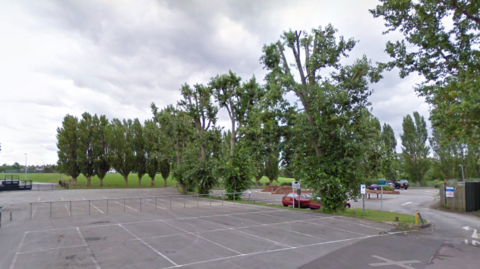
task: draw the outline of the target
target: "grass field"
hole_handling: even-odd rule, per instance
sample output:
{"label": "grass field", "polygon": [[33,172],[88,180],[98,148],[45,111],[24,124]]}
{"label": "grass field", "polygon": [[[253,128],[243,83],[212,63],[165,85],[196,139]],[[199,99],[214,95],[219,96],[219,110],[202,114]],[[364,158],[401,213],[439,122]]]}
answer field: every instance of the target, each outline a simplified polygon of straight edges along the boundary
{"label": "grass field", "polygon": [[[64,174],[59,175],[58,173],[31,173],[27,175],[28,180],[32,180],[33,182],[52,183],[58,183],[58,180],[67,181],[71,178]],[[107,174],[103,181],[103,188],[124,188],[124,182],[123,177],[119,174]],[[127,188],[138,188],[138,175],[131,173],[128,178],[128,184]],[[9,173],[7,174],[0,174],[0,179],[13,175],[21,180],[25,180],[25,173]],[[86,177],[80,175],[77,179],[77,188],[86,188]],[[164,187],[164,182],[163,177],[158,173],[155,178],[155,187]],[[146,174],[142,179],[141,187],[143,188],[150,187],[151,178]],[[289,178],[279,177],[278,182],[274,181],[272,185],[279,185],[284,182],[292,183],[293,179]],[[99,180],[96,176],[91,179],[92,186],[89,188],[102,188],[99,185]],[[177,182],[170,177],[167,180],[167,186],[174,186]],[[264,177],[260,180],[261,187],[264,187],[267,182],[269,182],[268,178]],[[255,181],[252,181],[252,186],[254,186]]]}

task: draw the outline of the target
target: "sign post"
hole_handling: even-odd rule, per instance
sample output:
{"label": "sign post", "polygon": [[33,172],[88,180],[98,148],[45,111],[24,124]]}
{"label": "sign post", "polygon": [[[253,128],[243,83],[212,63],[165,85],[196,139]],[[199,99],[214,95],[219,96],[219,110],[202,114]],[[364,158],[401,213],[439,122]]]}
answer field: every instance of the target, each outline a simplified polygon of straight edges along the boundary
{"label": "sign post", "polygon": [[[292,199],[293,199],[292,203],[292,207],[295,208],[295,199],[294,201],[295,193],[295,189],[300,189],[300,182],[298,181],[293,181],[292,184],[292,189],[293,195]],[[299,203],[298,207],[300,208],[300,193],[299,196],[298,202]]]}
{"label": "sign post", "polygon": [[384,179],[378,179],[378,184],[381,188],[381,212],[383,212],[383,186],[387,185],[386,184],[386,180]]}
{"label": "sign post", "polygon": [[362,193],[363,201],[363,217],[365,214],[365,200],[366,188],[365,184],[361,184],[360,189],[361,195]]}

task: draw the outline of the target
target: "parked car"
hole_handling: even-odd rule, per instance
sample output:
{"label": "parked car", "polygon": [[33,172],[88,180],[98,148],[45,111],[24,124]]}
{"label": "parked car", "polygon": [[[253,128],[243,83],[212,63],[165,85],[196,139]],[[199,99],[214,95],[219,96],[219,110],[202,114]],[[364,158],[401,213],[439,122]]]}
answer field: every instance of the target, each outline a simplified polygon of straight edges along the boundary
{"label": "parked car", "polygon": [[282,199],[282,203],[285,207],[290,206],[292,206],[294,202],[295,203],[295,207],[298,207],[299,199],[300,201],[300,207],[303,208],[307,208],[310,206],[310,202],[312,197],[310,194],[301,194],[300,197],[296,194],[290,193],[288,194],[286,194]]}
{"label": "parked car", "polygon": [[388,181],[386,185],[390,187],[394,188],[394,183],[392,181]]}
{"label": "parked car", "polygon": [[409,181],[405,179],[400,179],[402,180],[395,181],[394,186],[397,190],[398,189],[404,188],[405,190],[408,189],[409,185]]}
{"label": "parked car", "polygon": [[369,190],[380,190],[381,188],[382,187],[376,184],[372,184],[369,186]]}
{"label": "parked car", "polygon": [[[321,207],[321,202],[320,204],[321,198],[319,197],[315,198],[317,199],[311,200],[309,205],[310,209],[314,210],[316,209],[320,209]],[[345,208],[351,208],[351,204],[348,202],[343,202]]]}

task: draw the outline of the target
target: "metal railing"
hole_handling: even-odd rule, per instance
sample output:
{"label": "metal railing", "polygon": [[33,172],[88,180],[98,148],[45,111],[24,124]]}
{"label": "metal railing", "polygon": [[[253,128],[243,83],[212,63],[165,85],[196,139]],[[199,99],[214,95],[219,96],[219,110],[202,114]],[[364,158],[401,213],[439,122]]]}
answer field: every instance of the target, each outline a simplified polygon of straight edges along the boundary
{"label": "metal railing", "polygon": [[[172,208],[185,207],[198,207],[206,203],[211,207],[213,203],[224,206],[224,201],[232,201],[235,205],[238,198],[243,193],[224,193],[220,194],[204,194],[182,195],[173,195],[151,196],[116,198],[79,200],[61,201],[54,201],[34,202],[30,203],[30,219],[33,219],[36,211],[39,207],[45,212],[45,204],[47,207],[46,212],[51,219],[55,215],[64,215],[68,213],[68,216],[79,215],[92,214],[92,207],[97,211],[103,214],[109,214],[113,208],[116,213],[121,212],[125,213],[127,209],[135,211],[144,211],[147,205],[151,208],[172,210]],[[226,200],[227,195],[233,194],[233,200]],[[64,213],[62,214],[54,214],[60,210]],[[161,206],[167,204],[169,205],[164,207]]]}

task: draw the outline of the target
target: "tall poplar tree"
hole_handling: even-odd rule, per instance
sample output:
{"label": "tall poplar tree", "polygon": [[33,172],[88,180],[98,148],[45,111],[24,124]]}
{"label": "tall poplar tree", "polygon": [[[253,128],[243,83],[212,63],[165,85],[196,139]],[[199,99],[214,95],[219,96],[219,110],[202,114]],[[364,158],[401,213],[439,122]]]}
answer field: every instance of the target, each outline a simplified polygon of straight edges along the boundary
{"label": "tall poplar tree", "polygon": [[132,125],[133,131],[133,148],[135,156],[135,165],[134,169],[137,173],[139,187],[141,187],[141,179],[145,174],[147,169],[146,164],[146,154],[147,156],[145,141],[144,128],[140,122],[137,118],[135,118]]}
{"label": "tall poplar tree", "polygon": [[78,128],[78,120],[75,116],[67,115],[63,118],[62,127],[57,128],[58,167],[61,172],[71,177],[73,185],[76,186],[77,184],[77,178],[80,173],[80,168],[78,154],[79,147]]}
{"label": "tall poplar tree", "polygon": [[109,152],[108,141],[110,135],[111,127],[109,122],[105,115],[101,115],[100,117],[94,117],[93,122],[93,126],[95,130],[96,135],[94,141],[94,150],[96,157],[95,167],[96,173],[99,179],[99,186],[103,186],[103,180],[110,168],[110,165],[108,161],[109,156]]}
{"label": "tall poplar tree", "polygon": [[402,153],[404,160],[404,171],[409,175],[409,179],[419,184],[423,179],[423,177],[428,170],[429,162],[427,158],[429,152],[429,148],[427,144],[428,134],[425,120],[423,116],[420,116],[418,112],[413,113],[413,118],[409,115],[403,118],[403,134],[401,135],[402,145]]}
{"label": "tall poplar tree", "polygon": [[96,129],[94,127],[94,118],[98,118],[95,114],[93,118],[88,112],[83,113],[78,126],[78,135],[79,147],[77,151],[81,173],[86,177],[87,181],[86,185],[87,187],[91,186],[91,177],[96,175],[95,169],[97,158],[96,153],[94,147],[95,140],[97,139]]}
{"label": "tall poplar tree", "polygon": [[109,140],[109,161],[116,171],[122,175],[124,179],[124,186],[128,186],[128,176],[135,167],[135,158],[133,142],[134,137],[133,124],[131,120],[123,120],[123,122],[118,119],[113,119],[111,125],[111,130]]}

